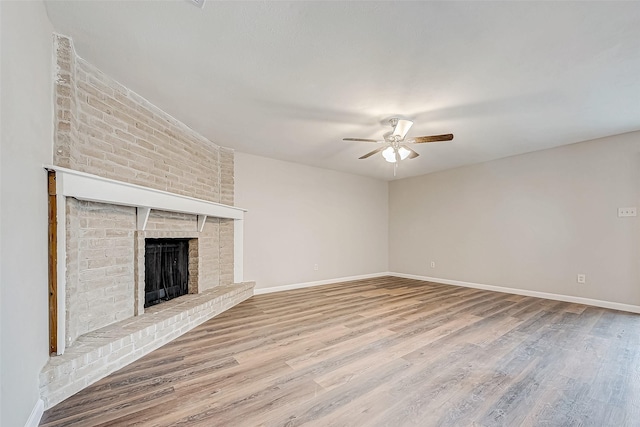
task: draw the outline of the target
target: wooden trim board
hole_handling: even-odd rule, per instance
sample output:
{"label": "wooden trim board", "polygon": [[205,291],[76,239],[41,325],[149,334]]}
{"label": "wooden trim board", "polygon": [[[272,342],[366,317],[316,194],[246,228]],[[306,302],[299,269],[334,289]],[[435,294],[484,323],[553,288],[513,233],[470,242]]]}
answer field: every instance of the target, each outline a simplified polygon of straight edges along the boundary
{"label": "wooden trim board", "polygon": [[49,308],[49,353],[57,353],[57,334],[58,330],[57,323],[58,319],[57,312],[58,307],[57,300],[57,226],[56,171],[48,171],[48,264]]}

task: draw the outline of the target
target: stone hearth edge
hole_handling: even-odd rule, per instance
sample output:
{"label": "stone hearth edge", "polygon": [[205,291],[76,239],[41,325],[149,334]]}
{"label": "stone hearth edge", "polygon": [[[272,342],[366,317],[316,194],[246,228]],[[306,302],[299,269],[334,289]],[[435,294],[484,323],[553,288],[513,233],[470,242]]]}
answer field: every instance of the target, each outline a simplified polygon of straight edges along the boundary
{"label": "stone hearth edge", "polygon": [[40,374],[40,392],[46,409],[50,408],[81,390],[158,348],[221,313],[253,296],[254,282],[245,282],[238,284],[219,286],[198,294],[189,294],[146,309],[144,314],[121,321],[83,335],[62,355],[50,358]]}

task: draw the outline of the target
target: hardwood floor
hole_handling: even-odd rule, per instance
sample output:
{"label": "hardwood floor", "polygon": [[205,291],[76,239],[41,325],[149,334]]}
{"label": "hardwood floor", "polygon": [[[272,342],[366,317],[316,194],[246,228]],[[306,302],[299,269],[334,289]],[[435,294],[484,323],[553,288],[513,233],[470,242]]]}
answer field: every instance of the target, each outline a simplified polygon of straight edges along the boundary
{"label": "hardwood floor", "polygon": [[239,305],[46,411],[41,426],[351,426],[640,426],[640,315],[574,304],[390,277],[386,277],[251,297]]}

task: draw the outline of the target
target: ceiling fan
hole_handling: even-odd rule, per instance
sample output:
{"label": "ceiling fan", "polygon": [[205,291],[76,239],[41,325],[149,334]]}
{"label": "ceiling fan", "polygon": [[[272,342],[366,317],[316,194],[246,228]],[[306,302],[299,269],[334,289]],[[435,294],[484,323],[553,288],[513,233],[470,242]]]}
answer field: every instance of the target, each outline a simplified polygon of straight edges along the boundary
{"label": "ceiling fan", "polygon": [[426,136],[417,137],[405,140],[406,135],[413,124],[413,121],[394,117],[389,120],[389,125],[393,127],[393,131],[385,133],[382,140],[355,138],[344,138],[343,141],[371,142],[385,145],[360,157],[359,159],[365,159],[380,152],[387,162],[396,163],[407,158],[412,159],[419,156],[419,153],[410,148],[407,144],[420,143],[428,143],[432,142],[449,141],[453,140],[453,134],[449,134]]}

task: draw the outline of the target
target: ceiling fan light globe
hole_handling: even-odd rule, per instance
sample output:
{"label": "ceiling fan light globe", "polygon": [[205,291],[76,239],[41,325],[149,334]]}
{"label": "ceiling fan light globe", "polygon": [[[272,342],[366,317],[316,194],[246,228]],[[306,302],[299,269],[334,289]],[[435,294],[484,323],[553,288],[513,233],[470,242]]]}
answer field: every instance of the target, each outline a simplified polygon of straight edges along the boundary
{"label": "ceiling fan light globe", "polygon": [[387,147],[386,149],[382,151],[382,155],[387,162],[394,163],[396,162],[396,157],[395,150],[391,147]]}

